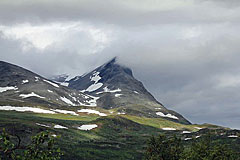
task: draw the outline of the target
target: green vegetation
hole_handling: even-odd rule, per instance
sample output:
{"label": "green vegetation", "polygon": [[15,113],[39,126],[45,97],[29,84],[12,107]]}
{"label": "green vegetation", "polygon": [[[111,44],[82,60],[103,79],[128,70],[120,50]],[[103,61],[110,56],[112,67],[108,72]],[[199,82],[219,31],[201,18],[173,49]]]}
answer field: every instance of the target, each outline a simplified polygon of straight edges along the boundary
{"label": "green vegetation", "polygon": [[193,128],[197,126],[193,125],[186,125],[178,123],[161,118],[151,118],[141,117],[129,115],[122,115],[122,116],[135,122],[141,124],[151,126],[157,128],[161,128],[159,129],[169,127],[174,128],[180,130],[186,129],[189,130],[193,131],[197,131],[199,129]]}
{"label": "green vegetation", "polygon": [[[55,139],[57,148],[60,148],[64,155],[60,158],[63,160],[75,159],[84,160],[107,159],[111,160],[130,159],[142,159],[144,156],[144,152],[147,147],[147,141],[152,135],[156,136],[165,132],[168,138],[176,134],[181,138],[181,145],[188,149],[192,145],[191,140],[187,141],[184,141],[185,138],[194,137],[198,135],[204,136],[207,132],[207,129],[199,130],[193,127],[199,127],[203,128],[206,127],[211,128],[211,125],[185,125],[159,118],[149,118],[126,115],[114,115],[102,117],[92,114],[82,114],[78,116],[74,116],[65,114],[38,114],[27,112],[0,111],[0,129],[5,128],[7,132],[13,135],[17,135],[21,138],[22,144],[29,144],[32,142],[31,137],[43,131],[47,130],[52,134],[56,135],[60,138]],[[236,151],[240,149],[240,138],[229,138],[226,136],[234,134],[233,132],[213,126],[213,131],[216,132],[213,141],[217,143],[228,144]],[[97,124],[97,128],[87,131],[76,128],[85,124]],[[166,127],[176,128],[176,131],[167,131],[160,129]],[[62,129],[54,128],[54,125],[61,125],[69,128],[67,129]],[[185,130],[191,131],[191,134],[181,134]],[[37,125],[36,123],[47,125],[47,127]],[[222,132],[224,136],[219,137]],[[234,133],[236,136],[238,132]]]}
{"label": "green vegetation", "polygon": [[[21,142],[21,138],[17,135],[11,135],[6,132],[4,128],[0,135],[0,159],[19,160],[58,160],[61,158],[62,154],[60,150],[60,148],[56,148],[54,145],[55,141],[53,137],[54,136],[51,136],[49,132],[42,132],[32,137],[32,140],[30,144],[26,145],[22,145]],[[16,141],[17,138],[17,143]]]}
{"label": "green vegetation", "polygon": [[159,135],[156,139],[154,136],[150,138],[146,152],[146,160],[179,160],[183,151],[183,146],[181,143],[181,139],[176,137],[176,136],[169,138],[168,138],[164,135]]}
{"label": "green vegetation", "polygon": [[166,137],[165,135],[161,135],[158,137],[151,137],[148,143],[148,146],[146,150],[146,160],[239,160],[240,158],[240,152],[236,152],[231,149],[228,145],[224,144],[217,143],[213,141],[212,142],[211,134],[208,134],[198,140],[196,139],[192,141],[192,144],[188,146],[183,148],[183,144],[180,138],[175,137],[177,136],[171,137]]}

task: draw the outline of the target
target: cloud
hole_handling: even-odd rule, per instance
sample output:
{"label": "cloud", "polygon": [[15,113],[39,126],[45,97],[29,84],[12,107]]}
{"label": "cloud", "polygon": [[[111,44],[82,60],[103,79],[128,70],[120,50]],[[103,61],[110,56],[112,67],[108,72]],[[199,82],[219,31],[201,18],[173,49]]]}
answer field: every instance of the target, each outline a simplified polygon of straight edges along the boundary
{"label": "cloud", "polygon": [[115,56],[119,56],[119,62],[132,68],[136,77],[141,80],[154,96],[169,108],[178,111],[194,123],[212,123],[240,129],[239,91],[240,83],[239,52],[240,48],[239,19],[240,14],[239,3],[233,0],[227,1],[204,0],[166,1],[145,0],[113,1],[108,0],[103,3],[95,0],[86,0],[52,1],[39,0],[33,1],[26,0],[21,2],[5,1],[0,1],[0,41],[1,59],[23,66],[45,76],[62,73],[81,74],[91,70]]}
{"label": "cloud", "polygon": [[[103,2],[96,0],[54,0],[50,1],[44,0],[35,0],[34,2],[30,0],[26,0],[19,2],[8,0],[4,0],[0,2],[0,22],[10,24],[26,22],[30,21],[36,23],[63,21],[75,21],[80,19],[95,24],[97,23],[112,24],[123,26],[155,25],[159,24],[178,23],[198,24],[207,23],[222,22],[230,20],[238,22],[239,16],[239,12],[237,9],[233,10],[229,10],[229,7],[224,7],[224,5],[218,5],[219,1],[197,0],[186,0],[182,1],[176,0],[162,0],[158,1],[154,0],[130,0],[126,1],[116,0],[115,1],[107,0]],[[223,2],[229,4],[234,4],[232,0],[229,2]],[[235,4],[236,8],[240,4]]]}

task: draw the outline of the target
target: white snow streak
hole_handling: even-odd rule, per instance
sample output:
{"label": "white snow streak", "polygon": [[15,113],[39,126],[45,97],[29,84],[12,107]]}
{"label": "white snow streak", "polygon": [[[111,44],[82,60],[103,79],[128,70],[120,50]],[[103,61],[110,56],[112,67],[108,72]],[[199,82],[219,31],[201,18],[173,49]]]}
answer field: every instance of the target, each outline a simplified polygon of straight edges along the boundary
{"label": "white snow streak", "polygon": [[181,133],[186,134],[190,134],[192,132],[188,131],[184,131]]}
{"label": "white snow streak", "polygon": [[227,137],[232,138],[237,138],[239,136],[235,135],[230,135]]}
{"label": "white snow streak", "polygon": [[61,129],[69,129],[67,127],[59,125],[55,125],[54,128]]}
{"label": "white snow streak", "polygon": [[38,108],[28,107],[23,107],[7,106],[0,106],[0,110],[11,111],[25,112],[29,111],[28,112],[40,113],[51,114],[55,114],[55,112],[48,110]]}
{"label": "white snow streak", "polygon": [[61,82],[60,85],[68,87],[69,83],[65,82]]}
{"label": "white snow streak", "polygon": [[58,86],[57,84],[44,79],[42,80],[50,84],[55,87],[59,88],[59,84]]}
{"label": "white snow streak", "polygon": [[0,87],[0,93],[10,90],[17,90],[18,89],[16,85],[15,87],[13,86],[8,86],[6,87]]}
{"label": "white snow streak", "polygon": [[96,83],[95,85],[95,83],[91,85],[84,91],[92,92],[102,87],[103,83]]}
{"label": "white snow streak", "polygon": [[201,130],[203,128],[197,127],[193,127],[196,129]]}
{"label": "white snow streak", "polygon": [[28,83],[30,81],[28,80],[22,80],[22,84]]}
{"label": "white snow streak", "polygon": [[51,128],[50,127],[50,126],[43,124],[37,123],[35,124],[43,127]]}
{"label": "white snow streak", "polygon": [[134,92],[134,93],[139,94],[139,92],[135,91]]}
{"label": "white snow streak", "polygon": [[173,131],[177,129],[173,128],[162,128],[162,130],[166,130]]}
{"label": "white snow streak", "polygon": [[77,111],[81,113],[95,114],[99,115],[100,116],[108,116],[104,113],[102,113],[98,111],[90,109],[82,109]]}
{"label": "white snow streak", "polygon": [[75,106],[74,102],[73,104],[72,102],[73,101],[71,101],[65,97],[60,97],[61,100],[66,103],[70,105]]}
{"label": "white snow streak", "polygon": [[91,124],[87,125],[83,125],[77,128],[80,130],[90,130],[95,128],[98,127],[96,124]]}
{"label": "white snow streak", "polygon": [[103,88],[104,91],[96,93],[96,94],[107,93],[112,93],[119,92],[123,91],[119,88],[114,90],[110,90],[107,86]]}
{"label": "white snow streak", "polygon": [[84,91],[92,92],[102,87],[103,83],[98,83],[98,82],[101,78],[99,75],[100,72],[96,72],[96,71],[92,74],[94,75],[89,78],[91,79],[89,80],[94,81],[94,84],[91,85],[85,90]]}
{"label": "white snow streak", "polygon": [[19,96],[23,98],[34,97],[36,97],[44,99],[46,97],[43,97],[34,93],[34,92],[29,93],[31,94],[20,94]]}
{"label": "white snow streak", "polygon": [[160,112],[156,112],[156,114],[162,117],[165,117],[174,119],[178,119],[178,117],[174,116],[175,115],[169,114],[169,113],[165,115],[164,113]]}
{"label": "white snow streak", "polygon": [[115,97],[119,97],[123,94],[115,94]]}
{"label": "white snow streak", "polygon": [[125,115],[127,113],[121,112],[116,113],[119,115]]}

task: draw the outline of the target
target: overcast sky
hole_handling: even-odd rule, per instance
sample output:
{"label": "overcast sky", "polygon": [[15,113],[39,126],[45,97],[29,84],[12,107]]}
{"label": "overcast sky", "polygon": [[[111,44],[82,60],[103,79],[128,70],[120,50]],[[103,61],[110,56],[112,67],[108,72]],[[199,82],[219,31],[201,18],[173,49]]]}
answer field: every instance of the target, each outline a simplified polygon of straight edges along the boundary
{"label": "overcast sky", "polygon": [[0,60],[6,61],[20,65],[47,77],[68,72],[73,75],[80,75],[91,70],[118,55],[119,62],[132,68],[136,77],[143,82],[147,89],[162,103],[168,108],[179,112],[193,123],[211,123],[240,129],[240,19],[240,0],[234,0],[107,0],[18,0],[0,0]]}

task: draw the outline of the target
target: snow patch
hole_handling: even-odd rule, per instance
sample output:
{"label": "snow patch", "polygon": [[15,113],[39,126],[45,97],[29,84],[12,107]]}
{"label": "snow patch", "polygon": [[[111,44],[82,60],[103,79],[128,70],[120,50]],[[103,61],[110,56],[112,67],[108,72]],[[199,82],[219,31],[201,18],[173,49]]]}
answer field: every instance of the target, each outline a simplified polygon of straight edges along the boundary
{"label": "snow patch", "polygon": [[72,96],[72,95],[69,94],[69,95],[76,103],[77,99],[77,98]]}
{"label": "snow patch", "polygon": [[163,108],[155,108],[156,110],[161,109]]}
{"label": "snow patch", "polygon": [[43,97],[34,93],[34,92],[29,93],[31,94],[20,94],[19,96],[23,98],[34,97],[36,97],[44,99],[46,97]]}
{"label": "snow patch", "polygon": [[195,137],[196,139],[200,137],[202,136],[197,136]]}
{"label": "snow patch", "polygon": [[98,72],[94,71],[93,74],[94,75],[90,77],[90,80],[95,82],[93,83],[95,84],[90,85],[86,90],[83,90],[83,92],[88,91],[88,92],[92,92],[102,87],[103,85],[103,83],[98,83],[98,82],[101,78],[99,75],[100,72]]}
{"label": "snow patch", "polygon": [[174,119],[178,119],[178,117],[174,116],[175,115],[169,114],[169,113],[165,115],[164,113],[160,112],[156,112],[156,114],[162,117],[165,117]]}
{"label": "snow patch", "polygon": [[58,86],[57,84],[44,79],[42,80],[50,84],[55,87],[59,88],[59,84]]}
{"label": "snow patch", "polygon": [[192,132],[188,131],[184,131],[181,133],[186,134],[190,134]]}
{"label": "snow patch", "polygon": [[0,87],[0,93],[10,90],[17,90],[18,89],[17,86],[8,86],[6,87]]}
{"label": "snow patch", "polygon": [[99,76],[100,72],[98,72],[94,71],[93,74],[94,75],[90,77],[90,80],[95,82],[96,83],[102,78]]}
{"label": "snow patch", "polygon": [[77,112],[65,110],[55,109],[51,109],[52,111],[64,114],[69,114],[77,116],[79,115],[76,113]]}
{"label": "snow patch", "polygon": [[60,85],[68,87],[69,83],[65,82],[61,82]]}
{"label": "snow patch", "polygon": [[121,112],[116,113],[119,115],[125,115],[127,113]]}
{"label": "snow patch", "polygon": [[104,92],[111,92],[109,93],[121,92],[121,89],[120,88],[113,90],[111,90],[106,87],[102,88],[104,89]]}
{"label": "snow patch", "polygon": [[115,94],[115,97],[119,97],[123,94]]}
{"label": "snow patch", "polygon": [[197,127],[193,127],[196,129],[201,130],[203,128]]}
{"label": "snow patch", "polygon": [[50,93],[52,93],[54,92],[50,90],[46,90]]}
{"label": "snow patch", "polygon": [[28,80],[22,80],[22,84],[28,83],[30,81]]}
{"label": "snow patch", "polygon": [[13,111],[24,112],[28,112],[26,111],[30,112],[39,113],[51,114],[55,114],[55,112],[48,110],[38,108],[28,107],[22,107],[6,106],[0,106],[0,110]]}
{"label": "snow patch", "polygon": [[235,135],[230,135],[227,137],[232,138],[237,138],[239,136]]}
{"label": "snow patch", "polygon": [[162,130],[164,130],[173,131],[177,129],[173,128],[162,128]]}
{"label": "snow patch", "polygon": [[103,83],[95,83],[91,85],[84,91],[92,92],[102,87]]}
{"label": "snow patch", "polygon": [[88,100],[84,101],[89,104],[84,104],[79,101],[78,101],[80,105],[84,106],[95,107],[97,106],[97,99],[98,101],[99,97],[90,96],[90,94],[88,98],[89,98],[89,97],[93,99]]}
{"label": "snow patch", "polygon": [[67,127],[59,125],[54,125],[54,128],[61,129],[69,129]]}
{"label": "snow patch", "polygon": [[40,78],[35,76],[35,81],[39,81]]}
{"label": "snow patch", "polygon": [[70,101],[70,100],[65,97],[60,97],[61,100],[66,103],[70,105],[75,106],[75,104]]}
{"label": "snow patch", "polygon": [[50,126],[44,124],[36,123],[36,125],[44,127],[50,128]]}
{"label": "snow patch", "polygon": [[74,78],[73,81],[75,81],[79,80],[80,77],[78,76]]}
{"label": "snow patch", "polygon": [[95,124],[91,124],[87,125],[83,125],[77,128],[80,130],[87,130],[85,131],[93,129],[97,127],[99,127]]}
{"label": "snow patch", "polygon": [[83,94],[78,94],[81,96],[86,99],[90,98],[90,97]]}
{"label": "snow patch", "polygon": [[90,109],[82,109],[77,111],[81,113],[95,114],[99,115],[100,116],[108,116],[104,113],[102,113],[98,111]]}
{"label": "snow patch", "polygon": [[139,94],[139,92],[135,91],[134,92],[134,93]]}
{"label": "snow patch", "polygon": [[103,88],[104,91],[96,93],[96,94],[107,93],[112,93],[119,92],[123,91],[119,88],[114,90],[110,90],[107,86]]}
{"label": "snow patch", "polygon": [[186,138],[183,140],[188,141],[186,140],[191,140],[193,138]]}

